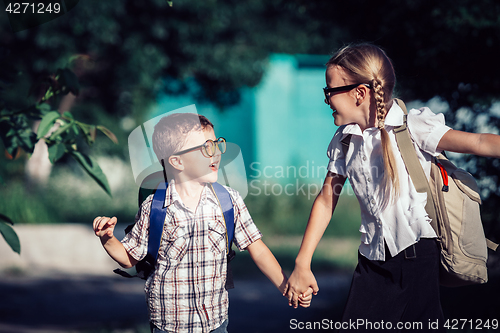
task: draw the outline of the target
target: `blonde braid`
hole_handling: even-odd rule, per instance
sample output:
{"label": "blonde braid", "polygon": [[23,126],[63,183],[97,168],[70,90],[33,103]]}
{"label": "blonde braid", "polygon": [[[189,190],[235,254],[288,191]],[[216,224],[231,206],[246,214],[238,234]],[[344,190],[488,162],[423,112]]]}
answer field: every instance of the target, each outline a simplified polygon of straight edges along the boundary
{"label": "blonde braid", "polygon": [[376,104],[378,127],[380,129],[384,129],[385,125],[386,107],[384,100],[384,90],[381,81],[376,78],[372,80],[372,85],[374,93]]}
{"label": "blonde braid", "polygon": [[[394,191],[393,201],[399,196],[399,180],[397,173],[396,164],[389,137],[387,130],[385,128],[385,118],[387,113],[385,99],[385,95],[382,82],[376,78],[372,80],[374,95],[376,104],[378,127],[380,129],[383,152],[383,157],[385,169],[387,171],[384,175],[386,185],[387,184],[392,181],[392,187]],[[385,186],[386,196],[387,199],[390,193],[390,186]]]}

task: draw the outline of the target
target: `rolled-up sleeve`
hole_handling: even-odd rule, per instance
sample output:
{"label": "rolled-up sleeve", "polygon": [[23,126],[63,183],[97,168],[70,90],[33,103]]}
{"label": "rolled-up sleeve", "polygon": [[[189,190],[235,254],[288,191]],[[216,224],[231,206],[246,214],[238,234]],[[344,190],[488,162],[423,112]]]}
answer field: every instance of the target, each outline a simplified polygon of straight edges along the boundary
{"label": "rolled-up sleeve", "polygon": [[439,143],[444,134],[452,128],[445,125],[445,118],[443,114],[434,114],[429,108],[425,107],[420,109],[411,109],[407,118],[408,129],[415,143],[424,151],[434,156],[440,155],[441,151],[437,149]]}
{"label": "rolled-up sleeve", "polygon": [[139,261],[143,259],[146,256],[148,248],[149,226],[149,218],[153,195],[150,195],[142,204],[138,213],[136,216],[136,222],[134,226],[130,232],[125,235],[121,242],[128,253],[135,259]]}
{"label": "rolled-up sleeve", "polygon": [[261,233],[255,224],[242,198],[238,192],[230,188],[226,187],[230,193],[233,201],[234,212],[235,216],[235,224],[234,243],[240,251],[244,251],[249,245],[262,238],[262,234]]}

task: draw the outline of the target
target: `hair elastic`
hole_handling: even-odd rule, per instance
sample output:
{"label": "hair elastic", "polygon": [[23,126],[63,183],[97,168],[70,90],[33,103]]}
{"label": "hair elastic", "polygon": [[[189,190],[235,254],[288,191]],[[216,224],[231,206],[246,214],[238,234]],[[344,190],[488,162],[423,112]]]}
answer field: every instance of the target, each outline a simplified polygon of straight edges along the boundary
{"label": "hair elastic", "polygon": [[380,129],[384,129],[385,127],[385,120],[383,119],[379,119],[378,122],[378,128]]}

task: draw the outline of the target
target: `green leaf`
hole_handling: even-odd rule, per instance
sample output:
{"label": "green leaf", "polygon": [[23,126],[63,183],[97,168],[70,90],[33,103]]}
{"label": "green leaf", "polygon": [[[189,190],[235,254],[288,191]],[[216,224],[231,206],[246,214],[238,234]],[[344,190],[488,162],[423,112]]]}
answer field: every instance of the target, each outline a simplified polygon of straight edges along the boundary
{"label": "green leaf", "polygon": [[89,131],[90,135],[91,142],[94,142],[96,138],[97,132],[96,126],[91,126]]}
{"label": "green leaf", "polygon": [[20,254],[21,248],[19,239],[16,233],[12,227],[6,223],[0,221],[0,232],[7,243],[12,249],[16,253]]}
{"label": "green leaf", "polygon": [[8,217],[2,214],[0,214],[0,220],[2,220],[6,222],[7,222],[12,225],[14,224],[12,220]]}
{"label": "green leaf", "polygon": [[69,91],[65,91],[65,88],[75,95],[79,95],[80,85],[77,76],[69,69],[67,68],[63,68],[65,69],[58,69],[55,75],[59,77],[58,81],[61,85],[62,87],[63,85],[63,93],[67,93]]}
{"label": "green leaf", "polygon": [[93,158],[82,153],[74,150],[71,154],[73,158],[80,163],[85,170],[111,197],[111,191],[106,177],[97,163]]}
{"label": "green leaf", "polygon": [[13,160],[17,155],[19,148],[19,146],[13,141],[15,140],[10,140],[9,142],[9,146],[6,146],[7,158]]}
{"label": "green leaf", "polygon": [[53,164],[58,160],[64,155],[66,150],[64,144],[58,143],[53,145],[52,145],[48,148],[49,158],[50,162]]}
{"label": "green leaf", "polygon": [[58,128],[55,132],[51,134],[50,139],[51,140],[55,141],[58,136],[62,134],[62,133],[67,131],[69,128],[73,126],[74,122],[72,121]]}
{"label": "green leaf", "polygon": [[37,138],[38,140],[44,137],[49,131],[53,126],[55,122],[60,116],[59,112],[55,111],[50,111],[52,112],[47,113],[42,119],[38,128],[37,134]]}
{"label": "green leaf", "polygon": [[84,123],[78,122],[76,122],[76,123],[84,134],[87,144],[91,145],[94,143],[96,135],[96,127],[93,125],[89,125]]}
{"label": "green leaf", "polygon": [[25,152],[32,153],[34,148],[35,143],[37,142],[35,134],[31,130],[23,129],[16,129],[15,133],[11,136],[7,136],[4,143],[7,151],[14,159],[17,155],[18,148],[22,148]]}
{"label": "green leaf", "polygon": [[75,119],[74,118],[72,114],[70,112],[66,111],[63,113],[63,116],[71,120]]}
{"label": "green leaf", "polygon": [[40,103],[36,105],[36,107],[40,112],[43,116],[51,111],[51,106],[47,103]]}
{"label": "green leaf", "polygon": [[97,128],[98,129],[104,133],[108,138],[116,144],[118,144],[118,141],[116,137],[113,132],[112,132],[104,126],[98,125]]}

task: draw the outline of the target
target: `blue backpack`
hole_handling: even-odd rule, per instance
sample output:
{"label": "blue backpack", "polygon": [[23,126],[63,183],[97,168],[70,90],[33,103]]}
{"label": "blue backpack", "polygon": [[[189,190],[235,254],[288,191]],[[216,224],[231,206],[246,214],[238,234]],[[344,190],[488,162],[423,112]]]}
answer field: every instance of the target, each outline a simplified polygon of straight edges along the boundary
{"label": "blue backpack", "polygon": [[[148,251],[146,256],[140,261],[135,266],[137,273],[136,275],[132,275],[127,272],[120,269],[114,269],[115,273],[127,278],[138,277],[146,280],[154,271],[160,246],[165,219],[167,210],[164,204],[168,183],[162,181],[154,191],[150,214],[150,226],[148,242]],[[232,247],[234,236],[235,225],[234,220],[234,210],[232,200],[229,193],[225,187],[218,183],[211,183],[210,186],[218,201],[223,213],[224,221],[226,226],[227,242],[227,270],[226,289],[230,289],[234,288],[234,284],[230,265],[230,261],[234,258],[236,254]],[[139,194],[139,205],[144,200],[151,191],[147,189],[143,181]],[[125,230],[126,233],[130,232],[135,224],[131,224]]]}

